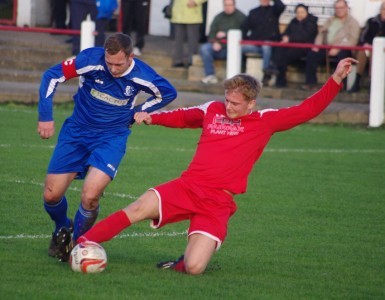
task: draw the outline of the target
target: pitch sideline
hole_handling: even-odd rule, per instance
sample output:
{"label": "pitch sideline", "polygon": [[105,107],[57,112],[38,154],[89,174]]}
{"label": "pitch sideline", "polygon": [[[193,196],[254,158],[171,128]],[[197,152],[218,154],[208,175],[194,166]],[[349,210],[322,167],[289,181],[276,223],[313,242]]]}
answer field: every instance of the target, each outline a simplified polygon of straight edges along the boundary
{"label": "pitch sideline", "polygon": [[[348,153],[352,154],[385,153],[385,149],[320,149],[322,148],[317,149],[285,148],[269,148],[269,147],[264,150],[264,152],[277,153],[336,153],[336,154],[340,153],[344,154]],[[10,148],[14,147],[33,148],[40,148],[53,149],[56,145],[32,145],[24,144],[20,145],[4,144],[0,144],[0,148]],[[129,146],[127,150],[138,151],[143,151],[150,150],[150,147],[133,147]],[[173,151],[183,152],[192,151],[196,150],[192,148],[172,148]],[[171,150],[164,148],[157,148],[151,147],[151,151],[152,150]]]}
{"label": "pitch sideline", "polygon": [[[135,238],[145,238],[147,237],[152,238],[165,236],[168,237],[172,237],[183,236],[187,235],[187,230],[180,232],[137,232],[127,233],[121,234],[115,237],[116,239]],[[15,239],[13,240],[20,239],[49,239],[53,236],[52,235],[46,234],[39,234],[35,235],[29,234],[18,234],[16,235],[0,236],[0,240]]]}

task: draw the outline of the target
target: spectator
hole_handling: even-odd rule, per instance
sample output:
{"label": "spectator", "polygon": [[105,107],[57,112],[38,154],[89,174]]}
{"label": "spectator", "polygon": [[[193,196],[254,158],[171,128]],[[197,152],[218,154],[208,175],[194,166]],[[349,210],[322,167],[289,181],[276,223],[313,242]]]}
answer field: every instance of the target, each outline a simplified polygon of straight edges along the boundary
{"label": "spectator", "polygon": [[[353,46],[357,45],[360,31],[359,23],[349,13],[349,8],[346,0],[336,0],[334,4],[335,16],[329,18],[325,23],[318,34],[315,41],[315,45],[328,45],[349,46]],[[317,89],[317,76],[316,74],[318,66],[325,63],[327,58],[333,58],[338,61],[344,58],[351,56],[351,50],[344,50],[336,48],[326,49],[322,49],[315,47],[308,52],[306,62],[306,84],[301,86],[301,89],[306,90],[313,90]]]}
{"label": "spectator", "polygon": [[[291,21],[283,34],[281,42],[284,43],[313,43],[318,32],[317,17],[316,17],[308,12],[308,7],[303,4],[298,4],[295,9],[295,17]],[[276,87],[286,87],[286,72],[288,64],[289,64],[305,56],[309,50],[308,48],[296,48],[278,47],[276,50],[276,62],[278,70],[278,73],[276,81]]]}
{"label": "spectator", "polygon": [[226,38],[228,29],[239,29],[246,16],[240,11],[236,9],[235,0],[224,0],[223,3],[224,7],[224,11],[215,16],[211,25],[208,37],[208,42],[202,45],[200,49],[200,53],[203,61],[205,73],[205,77],[201,81],[206,84],[214,84],[218,82],[215,72],[213,63],[215,59],[226,59],[227,53],[227,49],[226,44],[221,43],[220,40]]}
{"label": "spectator", "polygon": [[[200,36],[200,27],[203,22],[202,4],[208,0],[174,0],[173,2],[171,22],[173,27],[175,38],[175,47],[173,61],[173,67],[185,67],[191,65],[193,55],[197,54],[198,52]],[[188,51],[188,57],[186,65],[184,59],[184,42],[187,35]]]}
{"label": "spectator", "polygon": [[[371,46],[374,38],[378,36],[385,37],[385,2],[383,2],[380,7],[380,13],[376,16],[367,20],[366,24],[363,30],[359,41],[359,45],[364,46]],[[362,51],[358,51],[357,56],[358,61],[356,78],[354,84],[348,92],[353,93],[360,91],[360,81],[365,71],[368,61],[370,58],[370,52]]]}
{"label": "spectator", "polygon": [[[267,41],[279,41],[281,38],[279,27],[279,18],[286,6],[281,0],[274,0],[273,5],[270,5],[270,0],[260,0],[260,6],[251,10],[242,26],[242,34],[244,40]],[[262,82],[266,87],[272,75],[275,71],[271,61],[272,53],[272,46],[265,46],[244,45],[242,48],[242,54],[249,53],[249,52],[262,54],[263,60],[263,70],[264,74]]]}
{"label": "spectator", "polygon": [[[99,31],[98,24],[100,24],[96,21],[98,10],[97,12],[96,0],[71,0],[70,5],[71,25],[71,29],[76,30],[81,30],[81,24],[86,18],[89,14],[91,18],[96,24],[96,31]],[[77,55],[80,51],[80,35],[74,35],[72,39],[72,54]],[[96,37],[95,44],[97,46],[102,46],[97,43],[98,39]]]}
{"label": "spectator", "polygon": [[99,40],[95,43],[99,46],[103,44],[104,44],[105,38],[105,32],[108,27],[108,24],[118,6],[117,0],[97,0],[97,6],[98,12],[97,17],[97,21],[99,24],[98,29],[99,27],[99,30],[97,36],[97,40]]}
{"label": "spectator", "polygon": [[122,23],[122,29],[123,33],[131,36],[133,30],[136,34],[135,39],[136,40],[133,51],[134,55],[139,56],[142,54],[142,50],[145,44],[145,35],[147,27],[147,16],[149,4],[149,1],[145,0],[121,0],[123,18]]}
{"label": "spectator", "polygon": [[52,13],[52,17],[53,27],[59,29],[66,29],[67,27],[66,23],[67,17],[67,7],[69,4],[69,0],[51,0]]}
{"label": "spectator", "polygon": [[[99,47],[103,47],[104,43],[104,36],[103,36],[105,29],[105,22],[101,22],[98,18],[98,14],[97,1],[93,0],[70,0],[71,25],[71,29],[76,30],[81,30],[81,24],[86,18],[90,14],[91,20],[95,22],[95,30],[98,34],[101,31],[102,35],[97,34],[95,38],[95,46]],[[80,35],[74,35],[72,39],[72,54],[77,55],[82,49],[80,49]]]}

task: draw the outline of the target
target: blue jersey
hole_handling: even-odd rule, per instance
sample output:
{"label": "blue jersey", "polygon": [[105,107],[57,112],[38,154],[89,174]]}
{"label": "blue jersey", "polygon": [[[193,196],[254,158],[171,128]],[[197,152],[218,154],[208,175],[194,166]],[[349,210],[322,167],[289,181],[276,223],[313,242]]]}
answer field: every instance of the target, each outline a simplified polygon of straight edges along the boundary
{"label": "blue jersey", "polygon": [[[53,121],[53,98],[58,84],[80,75],[78,92],[74,95],[75,107],[70,121],[90,129],[105,130],[127,127],[133,123],[133,117],[135,112],[143,111],[150,112],[160,109],[175,99],[177,94],[175,88],[165,79],[159,75],[147,64],[137,59],[133,59],[131,66],[120,78],[114,78],[110,73],[105,62],[105,52],[104,48],[93,47],[82,51],[75,59],[70,59],[52,67],[43,74],[39,94],[39,121]],[[134,106],[138,95],[141,91],[151,95],[144,103]]]}

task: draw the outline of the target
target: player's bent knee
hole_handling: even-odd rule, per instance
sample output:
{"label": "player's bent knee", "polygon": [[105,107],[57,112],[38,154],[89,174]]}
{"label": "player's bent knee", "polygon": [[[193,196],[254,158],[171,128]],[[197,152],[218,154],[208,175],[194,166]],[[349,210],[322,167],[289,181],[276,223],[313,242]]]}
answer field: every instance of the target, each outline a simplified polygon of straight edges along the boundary
{"label": "player's bent knee", "polygon": [[94,193],[88,193],[83,191],[82,194],[81,199],[83,208],[90,210],[96,209],[98,207],[100,195],[98,195]]}
{"label": "player's bent knee", "polygon": [[202,274],[205,270],[207,265],[203,263],[199,262],[191,262],[187,260],[185,260],[185,269],[187,274],[194,275],[198,275]]}
{"label": "player's bent knee", "polygon": [[158,199],[156,195],[153,191],[148,191],[139,198],[139,199],[132,203],[127,206],[124,210],[131,221],[131,223],[135,223],[147,219],[154,219],[159,218],[159,204]]}
{"label": "player's bent knee", "polygon": [[61,194],[56,193],[53,191],[49,189],[45,188],[43,195],[44,199],[44,200],[47,204],[51,204],[52,205],[57,203],[61,200],[62,196]]}
{"label": "player's bent knee", "polygon": [[87,210],[94,210],[98,208],[99,204],[99,198],[94,198],[92,199],[88,198],[84,199],[82,198],[81,204],[82,202],[82,207]]}

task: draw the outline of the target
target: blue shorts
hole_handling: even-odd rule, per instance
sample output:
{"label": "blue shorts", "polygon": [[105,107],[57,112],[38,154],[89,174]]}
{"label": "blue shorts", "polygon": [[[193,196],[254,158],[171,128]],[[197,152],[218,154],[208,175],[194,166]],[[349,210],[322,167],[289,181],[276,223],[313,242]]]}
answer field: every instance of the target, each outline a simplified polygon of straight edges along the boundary
{"label": "blue shorts", "polygon": [[57,143],[49,164],[47,174],[53,174],[78,173],[75,179],[84,179],[90,165],[102,171],[108,175],[113,179],[116,175],[121,161],[125,154],[126,150],[126,145],[128,137],[131,131],[127,128],[112,131],[94,130],[89,130],[83,127],[80,127],[67,119],[64,123],[60,132]]}

